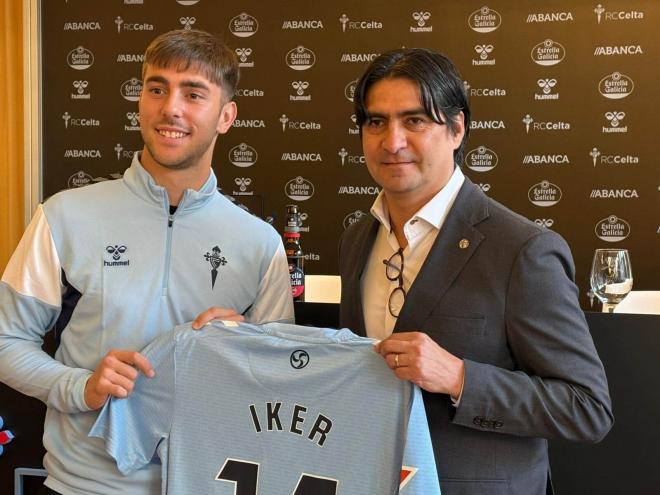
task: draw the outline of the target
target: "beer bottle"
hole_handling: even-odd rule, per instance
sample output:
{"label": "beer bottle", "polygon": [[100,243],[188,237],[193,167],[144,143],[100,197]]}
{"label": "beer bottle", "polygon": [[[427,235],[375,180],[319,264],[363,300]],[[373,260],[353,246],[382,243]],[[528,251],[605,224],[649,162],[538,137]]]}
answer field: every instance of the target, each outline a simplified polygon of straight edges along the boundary
{"label": "beer bottle", "polygon": [[304,301],[305,276],[304,273],[304,260],[303,253],[300,242],[300,227],[301,223],[300,216],[297,205],[286,205],[286,221],[284,229],[284,248],[286,253],[289,269],[293,300],[296,301]]}

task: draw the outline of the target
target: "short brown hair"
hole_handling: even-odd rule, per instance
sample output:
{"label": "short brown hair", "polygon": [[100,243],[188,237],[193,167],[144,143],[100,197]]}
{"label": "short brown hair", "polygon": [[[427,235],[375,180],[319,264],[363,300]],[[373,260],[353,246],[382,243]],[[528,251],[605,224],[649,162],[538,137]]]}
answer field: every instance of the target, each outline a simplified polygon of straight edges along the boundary
{"label": "short brown hair", "polygon": [[160,35],[153,40],[146,49],[142,70],[143,80],[148,66],[163,68],[175,67],[177,71],[183,71],[191,68],[198,68],[208,80],[221,87],[228,102],[234,96],[239,80],[239,69],[236,54],[219,38],[205,31],[180,29],[167,32]]}

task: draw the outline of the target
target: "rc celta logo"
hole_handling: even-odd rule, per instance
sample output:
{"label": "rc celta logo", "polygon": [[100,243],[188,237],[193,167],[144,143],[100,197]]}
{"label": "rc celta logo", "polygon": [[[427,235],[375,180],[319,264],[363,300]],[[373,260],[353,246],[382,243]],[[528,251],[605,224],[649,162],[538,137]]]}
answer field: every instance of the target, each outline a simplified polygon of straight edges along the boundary
{"label": "rc celta logo", "polygon": [[142,91],[142,81],[135,77],[126,81],[122,84],[120,88],[120,92],[123,98],[129,101],[138,102]]}
{"label": "rc celta logo", "polygon": [[595,226],[595,234],[600,239],[607,242],[618,242],[624,240],[630,235],[631,231],[629,223],[625,220],[614,215],[610,215],[610,216],[599,221]]}
{"label": "rc celta logo", "polygon": [[94,62],[94,57],[93,53],[89,50],[79,45],[78,47],[70,51],[67,56],[67,62],[70,67],[77,70],[84,70],[92,66]]}
{"label": "rc celta logo", "polygon": [[244,143],[240,143],[240,144],[230,149],[229,154],[229,159],[232,164],[238,167],[242,167],[243,168],[252,166],[258,161],[258,153],[254,148]]}
{"label": "rc celta logo", "polygon": [[638,156],[628,155],[618,155],[604,154],[597,148],[595,147],[588,153],[592,160],[594,168],[597,164],[606,165],[638,165],[640,160]]}
{"label": "rc celta logo", "polygon": [[492,150],[484,146],[479,146],[479,147],[468,152],[465,156],[465,165],[472,170],[479,172],[486,172],[491,170],[497,166],[498,160],[497,154]]}
{"label": "rc celta logo", "polygon": [[101,125],[99,120],[92,118],[75,118],[70,115],[66,110],[62,116],[63,122],[64,120],[65,129],[69,129],[71,127],[98,127]]}
{"label": "rc celta logo", "polygon": [[613,72],[613,73],[603,78],[599,83],[598,89],[601,95],[609,99],[621,99],[630,95],[634,89],[634,83],[631,78],[619,72]]}
{"label": "rc celta logo", "polygon": [[314,53],[312,50],[308,49],[301,45],[291,50],[286,54],[285,61],[289,68],[300,71],[310,69],[315,63],[316,58]]}
{"label": "rc celta logo", "polygon": [[289,181],[285,185],[285,192],[286,196],[295,201],[304,201],[310,199],[314,194],[314,185],[308,180],[298,175],[297,177]]}
{"label": "rc celta logo", "polygon": [[120,33],[123,31],[154,31],[154,26],[149,23],[139,23],[125,22],[121,16],[117,16],[114,21],[117,26],[117,32]]}
{"label": "rc celta logo", "polygon": [[539,65],[546,66],[550,66],[558,64],[564,59],[566,54],[564,48],[561,44],[549,39],[547,39],[532,48],[531,55],[532,60]]}
{"label": "rc celta logo", "polygon": [[355,21],[351,21],[349,17],[345,14],[342,14],[339,19],[340,24],[342,29],[342,32],[346,32],[346,30],[361,30],[382,29],[383,27],[382,22],[373,20],[367,21],[363,20]]}
{"label": "rc celta logo", "polygon": [[288,129],[293,130],[299,130],[310,131],[321,130],[321,124],[316,122],[310,121],[292,121],[284,114],[278,119],[282,125],[282,132],[284,132]]}
{"label": "rc celta logo", "polygon": [[[118,142],[113,149],[116,154],[116,159],[119,160],[123,158],[130,160],[132,160],[134,155],[138,151],[132,150],[124,150],[123,146]],[[109,175],[114,179],[122,178],[123,174],[119,173],[114,173]]]}
{"label": "rc celta logo", "polygon": [[526,132],[529,135],[530,130],[537,131],[569,131],[571,127],[570,123],[561,121],[558,122],[546,121],[535,122],[534,118],[527,114],[526,114],[522,121],[525,126]]}
{"label": "rc celta logo", "polygon": [[599,3],[593,10],[596,15],[598,25],[601,24],[601,21],[619,21],[636,20],[640,20],[644,19],[644,12],[642,11],[631,10],[627,11],[608,11]]}
{"label": "rc celta logo", "polygon": [[492,44],[483,44],[479,45],[475,45],[474,50],[479,55],[479,59],[472,59],[472,65],[477,66],[482,66],[487,65],[492,66],[496,64],[496,58],[488,59],[489,55],[493,52],[494,48]]}
{"label": "rc celta logo", "polygon": [[416,11],[411,14],[413,19],[416,23],[416,26],[410,26],[410,33],[418,33],[422,32],[427,33],[433,31],[433,26],[428,24],[428,22],[431,17],[431,13],[427,11]]}
{"label": "rc celta logo", "polygon": [[338,151],[338,155],[340,159],[342,166],[347,165],[361,165],[366,164],[366,158],[362,155],[350,155],[346,149],[343,147]]}
{"label": "rc celta logo", "polygon": [[240,88],[236,91],[236,95],[240,97],[263,97],[265,94],[263,90],[259,89],[250,89]]}
{"label": "rc celta logo", "polygon": [[528,197],[531,203],[538,206],[545,207],[553,206],[561,200],[562,192],[560,188],[547,180],[543,180],[543,181],[532,186],[528,192]]}
{"label": "rc celta logo", "polygon": [[229,28],[233,35],[240,37],[249,37],[254,35],[258,30],[259,25],[257,19],[250,15],[244,12],[231,19],[229,23]]}
{"label": "rc celta logo", "polygon": [[506,89],[500,88],[473,88],[465,81],[465,91],[472,97],[489,97],[506,96],[507,94]]}
{"label": "rc celta logo", "polygon": [[468,24],[470,28],[479,33],[487,33],[498,29],[501,24],[501,15],[496,11],[485,6],[469,15]]}

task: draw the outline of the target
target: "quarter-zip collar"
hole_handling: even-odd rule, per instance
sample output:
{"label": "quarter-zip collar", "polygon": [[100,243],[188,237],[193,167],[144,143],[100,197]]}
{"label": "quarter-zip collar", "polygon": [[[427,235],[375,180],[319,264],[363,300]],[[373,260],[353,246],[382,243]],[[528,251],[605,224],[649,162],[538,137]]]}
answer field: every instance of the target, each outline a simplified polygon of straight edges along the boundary
{"label": "quarter-zip collar", "polygon": [[[156,184],[152,176],[144,169],[139,160],[139,152],[134,153],[131,165],[124,173],[123,179],[128,188],[139,197],[148,202],[165,208],[165,210],[169,215],[169,202],[167,192],[164,187]],[[199,190],[186,189],[178,206],[176,213],[177,216],[183,215],[202,207],[213,198],[217,191],[217,180],[213,170],[210,170],[209,177]]]}

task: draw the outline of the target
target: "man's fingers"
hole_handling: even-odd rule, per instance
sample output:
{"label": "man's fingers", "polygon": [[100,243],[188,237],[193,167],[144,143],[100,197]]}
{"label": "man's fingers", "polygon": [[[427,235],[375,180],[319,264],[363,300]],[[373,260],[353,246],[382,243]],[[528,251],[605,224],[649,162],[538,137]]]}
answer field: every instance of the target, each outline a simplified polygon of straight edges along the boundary
{"label": "man's fingers", "polygon": [[244,321],[244,317],[236,312],[235,310],[226,308],[211,307],[196,317],[191,326],[193,329],[197,330],[211,321],[217,319],[232,321]]}
{"label": "man's fingers", "polygon": [[[124,368],[122,362],[135,367],[148,377],[152,377],[156,375],[149,361],[140,352],[133,351],[113,350],[107,356],[115,358],[120,362],[110,366],[111,368],[125,376],[130,377],[130,372]],[[133,380],[137,377],[133,375]]]}

